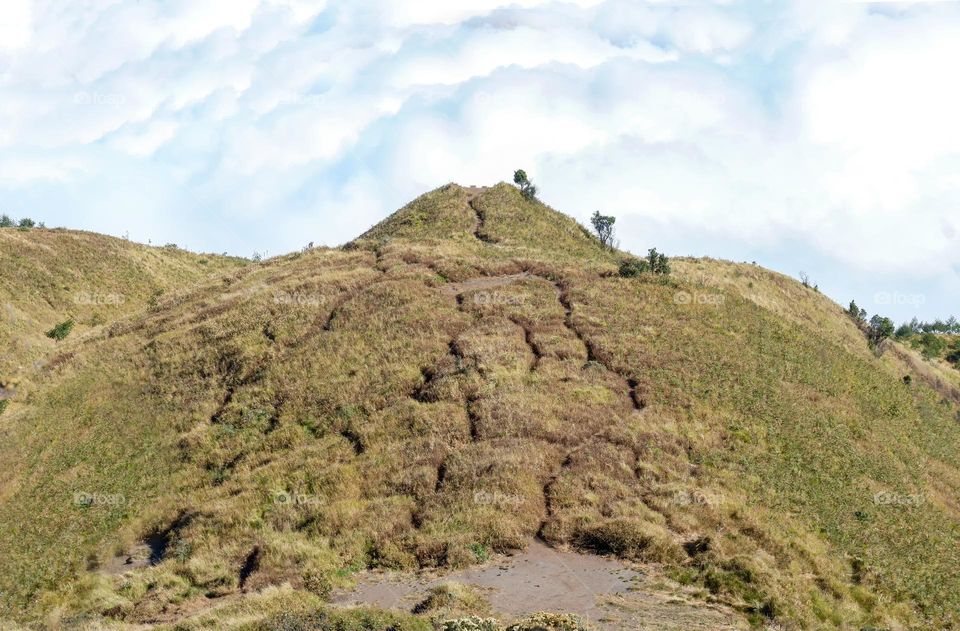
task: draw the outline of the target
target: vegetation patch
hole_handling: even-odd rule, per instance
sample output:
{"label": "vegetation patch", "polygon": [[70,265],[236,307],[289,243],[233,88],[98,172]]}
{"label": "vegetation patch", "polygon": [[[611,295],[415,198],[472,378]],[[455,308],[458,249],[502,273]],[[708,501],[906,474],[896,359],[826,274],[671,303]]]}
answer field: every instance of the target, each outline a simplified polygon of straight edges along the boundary
{"label": "vegetation patch", "polygon": [[56,325],[46,333],[46,336],[55,340],[61,341],[67,337],[73,329],[75,324],[74,320],[70,319]]}
{"label": "vegetation patch", "polygon": [[426,598],[414,607],[413,612],[417,614],[428,614],[434,617],[448,617],[454,615],[483,615],[489,613],[490,605],[479,590],[475,587],[452,581],[443,583],[435,587],[431,588]]}

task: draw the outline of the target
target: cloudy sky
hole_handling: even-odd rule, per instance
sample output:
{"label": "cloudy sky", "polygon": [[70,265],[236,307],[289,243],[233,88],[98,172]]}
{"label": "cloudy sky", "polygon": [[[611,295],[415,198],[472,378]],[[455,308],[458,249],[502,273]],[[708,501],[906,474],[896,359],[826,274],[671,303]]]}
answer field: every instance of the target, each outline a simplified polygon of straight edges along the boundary
{"label": "cloudy sky", "polygon": [[514,168],[526,168],[549,204],[584,221],[596,209],[616,216],[622,247],[641,253],[653,245],[673,255],[704,255],[758,263],[794,276],[803,270],[831,297],[902,319],[960,314],[960,3],[716,2],[421,0],[1,0],[0,5],[0,211],[60,225],[215,252],[280,254],[312,242],[333,245],[347,241],[415,196],[444,183],[487,184],[510,179]]}

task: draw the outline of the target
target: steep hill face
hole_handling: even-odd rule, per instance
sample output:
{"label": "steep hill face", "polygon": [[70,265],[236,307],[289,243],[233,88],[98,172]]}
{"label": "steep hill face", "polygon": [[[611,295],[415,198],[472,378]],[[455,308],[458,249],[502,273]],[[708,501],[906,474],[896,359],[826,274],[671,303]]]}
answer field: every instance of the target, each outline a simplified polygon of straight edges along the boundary
{"label": "steep hill face", "polygon": [[36,369],[56,351],[57,343],[46,335],[55,325],[70,320],[74,322],[71,339],[142,309],[165,292],[175,292],[194,285],[202,280],[243,266],[243,259],[213,255],[199,255],[172,247],[155,248],[97,234],[67,230],[0,228],[0,304],[2,308],[0,334],[0,387],[13,390],[30,380]]}
{"label": "steep hill face", "polygon": [[[672,277],[617,277],[618,255],[602,248],[575,222],[503,185],[481,189],[447,185],[420,198],[342,249],[313,251],[244,267],[175,295],[161,297],[146,312],[95,331],[71,355],[45,368],[34,396],[0,418],[0,605],[0,617],[28,620],[272,628],[281,609],[316,620],[330,594],[361,568],[450,570],[529,545],[529,540],[632,559],[759,625],[774,621],[803,628],[944,627],[960,624],[960,434],[957,405],[918,379],[902,381],[911,367],[890,352],[878,359],[836,304],[786,278],[750,265],[678,259]],[[387,617],[398,629],[420,619]]]}

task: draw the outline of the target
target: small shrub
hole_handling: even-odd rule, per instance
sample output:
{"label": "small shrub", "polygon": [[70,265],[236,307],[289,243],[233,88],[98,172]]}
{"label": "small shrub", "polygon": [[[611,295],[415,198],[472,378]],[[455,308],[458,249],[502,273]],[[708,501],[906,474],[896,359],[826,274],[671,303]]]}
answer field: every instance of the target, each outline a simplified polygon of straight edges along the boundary
{"label": "small shrub", "polygon": [[522,195],[529,200],[535,199],[537,194],[537,188],[533,183],[529,181],[528,177],[525,171],[521,169],[515,171],[514,176],[514,182],[519,188]]}
{"label": "small shrub", "polygon": [[680,547],[661,527],[642,521],[624,518],[610,520],[587,528],[579,533],[575,539],[580,547],[602,554],[613,554],[620,557],[650,562],[661,562],[682,561],[685,555]]}
{"label": "small shrub", "polygon": [[440,624],[441,631],[502,631],[503,628],[497,620],[493,618],[483,618],[475,616],[471,616],[461,618],[446,620]]}
{"label": "small shrub", "polygon": [[0,228],[4,228],[13,227],[14,223],[12,219],[6,214],[2,214],[0,217]]}
{"label": "small shrub", "polygon": [[20,230],[27,230],[36,226],[35,222],[32,219],[28,218],[22,218],[17,225]]}
{"label": "small shrub", "polygon": [[6,399],[0,399],[0,414],[2,414],[8,406],[10,402]]}
{"label": "small shrub", "polygon": [[671,269],[667,257],[663,254],[657,252],[656,248],[651,248],[648,252],[646,259],[628,258],[622,261],[619,268],[619,275],[622,277],[635,277],[648,272],[658,275],[670,275]]}
{"label": "small shrub", "polygon": [[960,339],[956,339],[949,353],[947,354],[945,359],[950,363],[955,365],[960,369]]}
{"label": "small shrub", "polygon": [[412,611],[416,614],[436,613],[455,614],[484,614],[489,612],[490,605],[475,587],[452,581],[444,583],[432,588],[429,592],[427,598],[417,605]]}
{"label": "small shrub", "polygon": [[545,612],[537,612],[508,627],[507,631],[587,631],[587,627],[584,623],[578,616],[570,614],[549,613]]}
{"label": "small shrub", "polygon": [[395,631],[433,631],[433,627],[428,620],[399,612],[379,611],[365,609],[347,610],[324,610],[314,612],[294,612],[288,611],[271,616],[248,627],[257,631],[315,631],[319,630],[356,631],[390,630]]}
{"label": "small shrub", "polygon": [[74,325],[74,321],[70,319],[57,325],[52,329],[46,333],[46,336],[55,340],[61,341],[69,335]]}
{"label": "small shrub", "polygon": [[647,261],[634,258],[629,258],[622,260],[619,269],[619,276],[626,278],[635,277],[649,271],[649,266]]}
{"label": "small shrub", "polygon": [[489,550],[482,544],[478,543],[474,543],[469,546],[469,548],[476,558],[478,562],[482,563],[487,561],[490,557]]}
{"label": "small shrub", "polygon": [[303,588],[308,591],[327,600],[333,589],[333,585],[329,575],[323,570],[316,568],[308,568],[302,572],[301,577]]}
{"label": "small shrub", "polygon": [[188,541],[179,537],[171,548],[170,557],[181,563],[185,563],[191,556],[193,552],[193,545]]}

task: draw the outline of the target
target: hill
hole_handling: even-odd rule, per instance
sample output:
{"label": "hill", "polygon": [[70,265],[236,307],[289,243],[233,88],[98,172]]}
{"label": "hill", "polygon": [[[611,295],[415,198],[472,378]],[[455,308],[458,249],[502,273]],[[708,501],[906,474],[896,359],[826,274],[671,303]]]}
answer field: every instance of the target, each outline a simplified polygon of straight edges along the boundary
{"label": "hill", "polygon": [[710,612],[723,612],[732,628],[780,623],[786,628],[951,628],[960,623],[960,429],[957,404],[922,377],[902,379],[917,368],[893,351],[877,356],[839,306],[790,279],[754,266],[708,260],[676,259],[671,277],[618,277],[620,254],[604,249],[573,220],[521,195],[512,187],[466,188],[451,184],[421,197],[343,248],[314,250],[246,266],[156,300],[147,310],[91,331],[73,353],[43,368],[31,397],[0,417],[0,617],[45,624],[152,625],[182,628],[428,628],[427,614],[342,609],[327,604],[333,594],[365,576],[364,569],[446,573],[541,542],[625,559],[656,579],[648,600],[672,592]]}
{"label": "hill", "polygon": [[150,247],[98,234],[61,229],[34,228],[27,230],[0,227],[0,302],[3,306],[0,346],[0,387],[10,390],[25,386],[38,367],[57,351],[57,342],[46,335],[56,324],[72,320],[71,340],[138,311],[166,292],[174,292],[243,265],[242,258],[195,254],[173,247]]}

